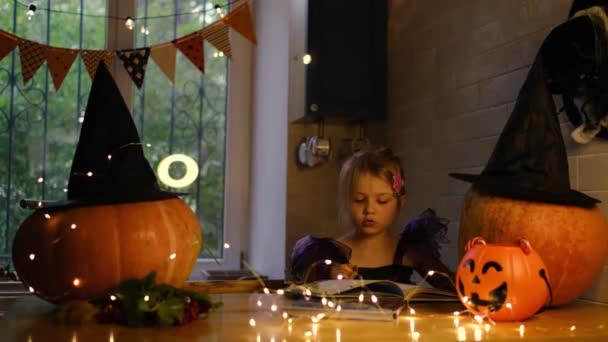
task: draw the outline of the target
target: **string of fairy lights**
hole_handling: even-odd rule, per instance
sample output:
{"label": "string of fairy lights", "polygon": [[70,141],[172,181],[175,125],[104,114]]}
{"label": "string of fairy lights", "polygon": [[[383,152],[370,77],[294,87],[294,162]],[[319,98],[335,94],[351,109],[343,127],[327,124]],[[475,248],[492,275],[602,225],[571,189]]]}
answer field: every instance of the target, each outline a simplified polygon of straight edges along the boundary
{"label": "string of fairy lights", "polygon": [[[224,17],[231,6],[243,0],[232,0],[222,5],[209,3],[208,6],[202,7],[196,7],[189,11],[170,14],[166,14],[149,16],[140,16],[136,17],[126,16],[119,16],[96,14],[86,13],[48,8],[38,6],[36,3],[25,3],[15,0],[16,5],[22,7],[25,11],[25,15],[28,21],[30,21],[35,17],[36,13],[42,11],[52,13],[57,13],[75,15],[87,17],[102,18],[123,21],[126,28],[132,31],[136,26],[137,22],[147,23],[148,20],[186,16],[193,15],[204,15],[210,12],[214,11],[222,18]],[[150,31],[148,27],[141,23],[141,33],[148,35]]]}

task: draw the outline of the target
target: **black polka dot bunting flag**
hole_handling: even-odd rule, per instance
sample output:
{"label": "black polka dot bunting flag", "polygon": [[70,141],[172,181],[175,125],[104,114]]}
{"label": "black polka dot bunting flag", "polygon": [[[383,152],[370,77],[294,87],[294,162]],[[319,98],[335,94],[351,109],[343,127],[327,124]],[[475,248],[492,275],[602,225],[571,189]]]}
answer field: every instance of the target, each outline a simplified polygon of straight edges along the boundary
{"label": "black polka dot bunting flag", "polygon": [[145,75],[145,72],[150,54],[150,48],[141,48],[143,49],[117,51],[117,55],[121,60],[125,69],[135,84],[140,89],[143,84],[144,79]]}

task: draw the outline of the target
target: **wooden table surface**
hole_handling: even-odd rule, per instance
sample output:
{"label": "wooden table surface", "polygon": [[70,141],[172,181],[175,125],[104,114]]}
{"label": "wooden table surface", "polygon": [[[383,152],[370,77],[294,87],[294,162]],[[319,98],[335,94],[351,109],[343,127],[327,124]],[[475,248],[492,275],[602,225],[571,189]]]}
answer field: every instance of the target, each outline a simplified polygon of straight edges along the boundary
{"label": "wooden table surface", "polygon": [[[180,327],[162,328],[130,328],[114,325],[89,324],[80,326],[55,323],[49,313],[53,310],[53,306],[33,296],[17,298],[10,302],[4,316],[0,320],[0,341],[68,341],[72,342],[87,341],[254,341],[458,341],[518,340],[554,341],[558,340],[583,341],[608,341],[608,306],[578,301],[560,308],[547,310],[524,322],[502,323],[487,327],[476,323],[471,317],[466,315],[454,316],[453,311],[461,308],[458,303],[410,303],[416,312],[412,315],[406,309],[395,321],[364,321],[324,319],[314,324],[308,316],[294,317],[292,323],[282,317],[281,306],[282,296],[273,295],[240,293],[232,294],[213,295],[214,300],[221,300],[224,304],[223,308],[211,313],[208,317]],[[279,304],[276,313],[271,310],[271,303]],[[258,306],[258,300],[262,301],[262,307]]]}

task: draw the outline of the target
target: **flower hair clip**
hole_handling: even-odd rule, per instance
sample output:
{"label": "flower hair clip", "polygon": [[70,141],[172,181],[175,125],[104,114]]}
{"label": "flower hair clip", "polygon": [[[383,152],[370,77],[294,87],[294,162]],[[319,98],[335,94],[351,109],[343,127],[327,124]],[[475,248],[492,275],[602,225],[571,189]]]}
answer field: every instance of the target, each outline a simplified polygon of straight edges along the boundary
{"label": "flower hair clip", "polygon": [[400,174],[398,174],[393,176],[393,183],[392,185],[393,193],[395,197],[399,197],[405,195],[405,190],[404,183],[403,179]]}

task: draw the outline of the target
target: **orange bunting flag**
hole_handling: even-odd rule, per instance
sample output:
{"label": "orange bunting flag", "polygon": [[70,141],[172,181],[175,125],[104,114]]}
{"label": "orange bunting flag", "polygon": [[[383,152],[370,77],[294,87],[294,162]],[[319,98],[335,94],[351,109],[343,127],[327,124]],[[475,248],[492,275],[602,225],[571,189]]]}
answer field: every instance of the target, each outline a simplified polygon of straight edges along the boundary
{"label": "orange bunting flag", "polygon": [[132,50],[128,50],[118,51],[117,55],[122,61],[125,69],[139,90],[143,84],[149,56],[150,56],[150,48],[141,48],[143,49]]}
{"label": "orange bunting flag", "polygon": [[72,65],[75,59],[78,55],[78,52],[75,50],[61,48],[49,47],[47,50],[47,62],[54,85],[57,92],[61,86],[61,85]]}
{"label": "orange bunting flag", "polygon": [[0,30],[0,60],[1,60],[19,45],[19,39],[15,36],[7,32]]}
{"label": "orange bunting flag", "polygon": [[170,81],[171,83],[175,83],[175,76],[176,54],[177,48],[172,44],[164,44],[166,45],[161,45],[151,48],[151,57]]}
{"label": "orange bunting flag", "polygon": [[175,46],[204,74],[204,57],[203,38],[197,33],[195,33],[184,37],[174,42]]}
{"label": "orange bunting flag", "polygon": [[200,32],[203,37],[218,50],[220,51],[229,58],[232,56],[231,51],[231,46],[228,33],[228,26],[222,21],[218,21],[204,28]]}
{"label": "orange bunting flag", "polygon": [[93,79],[95,75],[99,62],[103,60],[107,67],[110,68],[112,64],[112,59],[114,55],[114,51],[94,50],[81,50],[81,56],[91,79]]}
{"label": "orange bunting flag", "polygon": [[23,85],[27,84],[34,75],[39,68],[44,62],[46,58],[46,46],[27,40],[22,40],[19,45],[21,68],[23,79]]}
{"label": "orange bunting flag", "polygon": [[238,32],[243,36],[254,44],[257,44],[257,42],[253,23],[249,6],[247,2],[233,10],[226,16],[222,19],[231,27]]}

